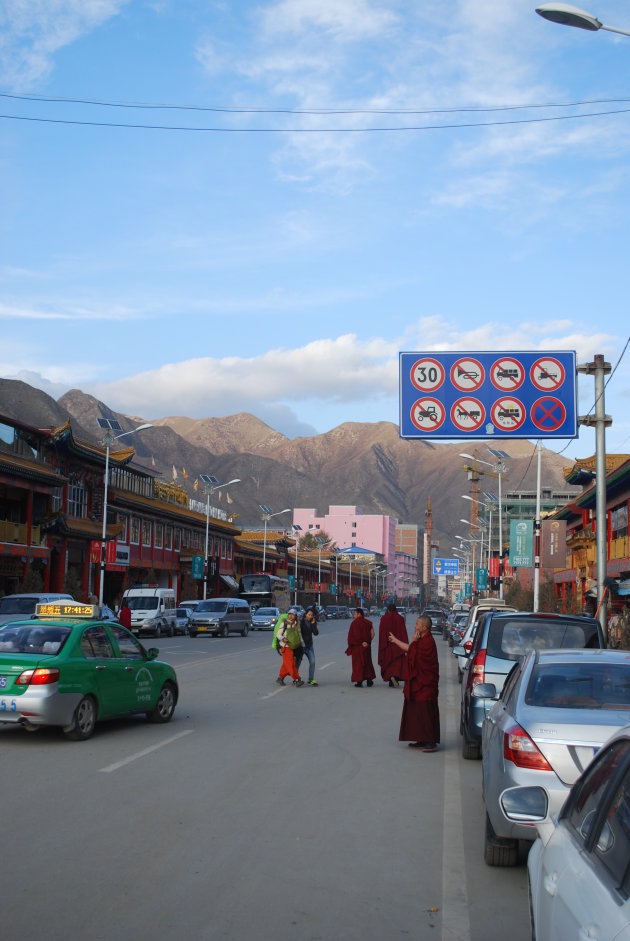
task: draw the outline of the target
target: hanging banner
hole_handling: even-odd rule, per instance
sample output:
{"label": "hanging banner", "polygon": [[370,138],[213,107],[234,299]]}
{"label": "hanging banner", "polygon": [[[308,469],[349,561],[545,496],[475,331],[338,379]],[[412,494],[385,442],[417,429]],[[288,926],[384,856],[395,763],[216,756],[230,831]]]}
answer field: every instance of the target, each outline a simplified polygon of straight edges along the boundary
{"label": "hanging banner", "polygon": [[488,586],[488,568],[477,568],[477,589],[481,591],[487,590]]}
{"label": "hanging banner", "polygon": [[534,562],[533,555],[533,520],[513,520],[510,520],[510,547],[509,562],[511,567],[532,567]]}
{"label": "hanging banner", "polygon": [[566,542],[566,520],[543,520],[541,530],[541,564],[543,568],[567,568],[566,557],[567,553]]}
{"label": "hanging banner", "polygon": [[489,578],[499,578],[499,557],[491,557],[489,561]]}

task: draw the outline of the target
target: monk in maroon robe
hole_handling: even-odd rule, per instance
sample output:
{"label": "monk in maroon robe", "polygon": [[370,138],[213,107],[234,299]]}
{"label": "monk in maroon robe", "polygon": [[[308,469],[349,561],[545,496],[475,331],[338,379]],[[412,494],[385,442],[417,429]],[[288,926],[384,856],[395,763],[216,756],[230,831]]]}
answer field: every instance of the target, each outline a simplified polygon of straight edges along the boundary
{"label": "monk in maroon robe", "polygon": [[376,675],[371,658],[371,642],[375,635],[372,622],[365,618],[362,608],[356,608],[353,613],[353,617],[348,634],[348,646],[345,654],[352,657],[352,672],[351,679],[356,687],[362,687],[363,681],[367,680],[367,686],[373,686],[373,681]]}
{"label": "monk in maroon robe", "polygon": [[408,645],[408,636],[405,621],[396,608],[396,604],[390,603],[380,620],[379,627],[378,658],[382,679],[389,682],[389,687],[399,687],[399,681],[407,678],[407,660],[405,652],[389,641],[390,633]]}
{"label": "monk in maroon robe", "polygon": [[408,677],[405,682],[404,691],[404,701],[399,740],[409,742],[409,746],[418,748],[426,752],[436,752],[440,741],[440,724],[438,702],[439,668],[437,649],[431,631],[431,618],[422,615],[416,620],[414,634],[410,644],[405,644],[390,634],[390,641],[407,653]]}

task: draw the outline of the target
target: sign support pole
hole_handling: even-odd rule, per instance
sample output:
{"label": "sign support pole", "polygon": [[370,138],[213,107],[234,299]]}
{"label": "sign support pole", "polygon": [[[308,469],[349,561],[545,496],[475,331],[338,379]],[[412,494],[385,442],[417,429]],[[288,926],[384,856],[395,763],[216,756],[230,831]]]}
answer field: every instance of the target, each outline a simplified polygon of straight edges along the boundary
{"label": "sign support pole", "polygon": [[537,477],[536,500],[536,514],[534,526],[534,591],[533,608],[534,612],[539,612],[540,574],[540,557],[541,547],[540,543],[541,525],[540,513],[541,495],[541,457],[542,449],[541,440],[539,439],[537,445]]}

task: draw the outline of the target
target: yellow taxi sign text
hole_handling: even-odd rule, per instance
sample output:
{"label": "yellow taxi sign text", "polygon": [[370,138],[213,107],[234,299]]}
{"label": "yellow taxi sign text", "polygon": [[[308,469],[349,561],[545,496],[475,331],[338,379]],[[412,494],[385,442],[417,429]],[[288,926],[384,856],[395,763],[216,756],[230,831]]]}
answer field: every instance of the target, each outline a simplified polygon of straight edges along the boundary
{"label": "yellow taxi sign text", "polygon": [[58,602],[41,603],[36,605],[35,614],[37,618],[76,618],[97,620],[100,615],[100,609],[98,605],[86,604],[75,602],[68,602],[62,601]]}

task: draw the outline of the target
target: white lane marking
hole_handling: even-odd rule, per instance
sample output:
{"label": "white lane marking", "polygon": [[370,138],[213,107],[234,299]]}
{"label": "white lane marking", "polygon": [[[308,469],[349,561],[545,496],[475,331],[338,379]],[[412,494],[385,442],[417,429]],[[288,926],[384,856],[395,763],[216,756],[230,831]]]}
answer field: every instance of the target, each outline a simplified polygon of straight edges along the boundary
{"label": "white lane marking", "polygon": [[[276,695],[282,692],[282,691],[279,687],[277,690],[273,690],[273,691],[262,696],[261,697],[262,700],[265,700],[271,698]],[[284,687],[285,690],[288,687]]]}
{"label": "white lane marking", "polygon": [[98,770],[101,772],[108,773],[118,770],[128,764],[168,745],[177,740],[190,734],[192,734],[193,730],[185,730],[157,744],[142,750],[118,762],[117,762]]}
{"label": "white lane marking", "polygon": [[322,671],[331,666],[335,664],[335,660],[321,666],[317,666],[317,671]]}
{"label": "white lane marking", "polygon": [[463,835],[463,814],[461,796],[461,780],[458,755],[459,737],[456,733],[459,721],[459,685],[454,682],[450,662],[447,669],[446,714],[443,726],[447,731],[447,746],[445,750],[444,793],[442,900],[442,941],[470,941],[471,935],[467,888],[467,879]]}

